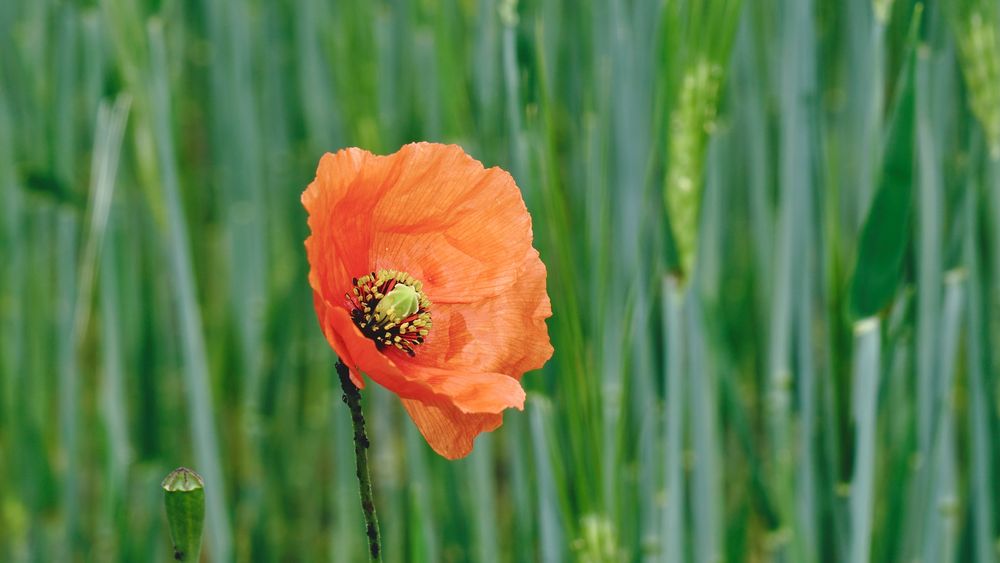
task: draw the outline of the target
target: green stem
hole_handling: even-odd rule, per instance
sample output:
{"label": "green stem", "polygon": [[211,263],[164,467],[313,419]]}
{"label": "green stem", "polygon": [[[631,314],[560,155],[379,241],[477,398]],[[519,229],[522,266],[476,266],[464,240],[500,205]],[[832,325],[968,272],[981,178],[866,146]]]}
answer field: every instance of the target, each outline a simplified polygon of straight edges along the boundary
{"label": "green stem", "polygon": [[342,362],[338,360],[336,368],[344,394],[342,398],[350,410],[354,433],[356,468],[362,507],[364,514],[371,561],[381,562],[380,537],[377,517],[374,502],[368,460],[367,450],[370,444],[366,434],[359,390],[350,379],[348,367]]}

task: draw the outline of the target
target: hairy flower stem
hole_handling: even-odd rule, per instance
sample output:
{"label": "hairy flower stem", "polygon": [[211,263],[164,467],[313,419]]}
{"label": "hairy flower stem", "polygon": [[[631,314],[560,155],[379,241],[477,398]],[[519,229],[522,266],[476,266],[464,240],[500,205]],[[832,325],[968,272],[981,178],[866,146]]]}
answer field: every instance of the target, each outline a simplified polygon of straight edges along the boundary
{"label": "hairy flower stem", "polygon": [[366,534],[368,539],[370,556],[371,561],[381,562],[380,537],[377,517],[373,497],[367,450],[370,444],[366,433],[359,389],[350,380],[348,367],[342,362],[338,360],[336,368],[343,391],[342,399],[350,410],[354,433],[354,437],[356,461],[356,472],[359,483],[361,502],[366,524]]}

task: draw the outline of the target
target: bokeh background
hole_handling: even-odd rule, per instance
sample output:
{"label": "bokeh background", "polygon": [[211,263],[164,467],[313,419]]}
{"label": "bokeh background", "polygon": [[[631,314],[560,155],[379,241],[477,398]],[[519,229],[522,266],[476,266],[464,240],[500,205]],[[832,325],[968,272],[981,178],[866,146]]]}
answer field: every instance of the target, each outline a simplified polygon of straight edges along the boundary
{"label": "bokeh background", "polygon": [[787,561],[996,561],[1000,314],[1000,4],[990,0],[626,0],[371,0],[3,0],[0,4],[0,561],[166,561],[171,558],[159,481],[178,464],[196,468],[209,483],[205,561],[359,561],[365,557],[349,419],[312,307],[303,242],[308,230],[299,197],[323,152],[355,145],[385,154],[414,139],[459,143],[478,160],[513,172],[533,216],[536,245],[548,267],[555,355],[545,368],[524,377],[530,400],[463,460],[449,463],[429,450],[392,395],[373,385],[364,391],[387,561]]}

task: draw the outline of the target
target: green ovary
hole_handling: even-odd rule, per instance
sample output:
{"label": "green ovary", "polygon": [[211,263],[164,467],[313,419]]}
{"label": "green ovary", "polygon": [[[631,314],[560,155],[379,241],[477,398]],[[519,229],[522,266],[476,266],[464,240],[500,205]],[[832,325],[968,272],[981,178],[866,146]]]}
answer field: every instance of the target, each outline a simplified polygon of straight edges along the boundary
{"label": "green ovary", "polygon": [[418,311],[420,304],[419,294],[413,287],[398,282],[378,303],[375,308],[375,315],[376,319],[380,320],[387,317],[390,319],[404,319],[412,315]]}

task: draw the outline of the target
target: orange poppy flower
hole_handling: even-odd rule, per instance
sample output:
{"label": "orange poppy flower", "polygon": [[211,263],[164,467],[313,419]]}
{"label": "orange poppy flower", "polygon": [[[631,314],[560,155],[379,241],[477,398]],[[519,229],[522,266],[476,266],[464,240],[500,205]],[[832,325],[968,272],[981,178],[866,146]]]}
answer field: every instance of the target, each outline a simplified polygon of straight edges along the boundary
{"label": "orange poppy flower", "polygon": [[451,460],[468,454],[478,433],[497,429],[507,408],[523,409],[525,394],[518,381],[524,372],[541,367],[553,354],[545,322],[552,312],[545,286],[546,270],[532,244],[531,220],[513,177],[497,167],[486,169],[457,146],[416,142],[389,156],[378,156],[354,147],[321,157],[316,178],[302,195],[312,233],[306,242],[315,307],[325,337],[342,361],[350,368],[352,382],[363,389],[362,373],[396,394],[432,449]]}

